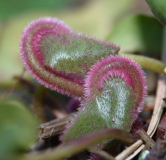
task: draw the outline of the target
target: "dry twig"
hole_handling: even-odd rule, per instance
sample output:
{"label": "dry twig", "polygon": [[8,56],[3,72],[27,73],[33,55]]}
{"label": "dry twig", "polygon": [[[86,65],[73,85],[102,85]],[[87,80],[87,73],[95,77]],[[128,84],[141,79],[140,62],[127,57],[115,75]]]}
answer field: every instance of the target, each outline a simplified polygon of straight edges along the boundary
{"label": "dry twig", "polygon": [[[148,128],[147,134],[151,137],[152,137],[155,132],[161,117],[162,111],[163,113],[164,103],[163,98],[166,97],[166,77],[164,75],[160,75],[159,77],[157,91],[155,103],[154,109],[151,121]],[[121,153],[116,157],[114,158],[117,160],[122,160],[127,158],[130,154],[130,157],[130,159],[136,156],[144,147],[143,142],[142,140],[139,140],[136,142]],[[166,30],[166,26],[165,28],[164,35],[164,39],[162,55],[162,60],[165,64],[166,62]]]}
{"label": "dry twig", "polygon": [[152,140],[154,139],[149,138],[151,137],[143,130],[141,129],[137,131],[137,132],[145,143],[149,143],[150,147],[153,148],[155,144],[156,143]]}
{"label": "dry twig", "polygon": [[38,137],[40,140],[43,139],[56,135],[60,134],[65,128],[65,126],[69,123],[71,119],[74,115],[75,114],[71,114],[65,117],[66,118],[56,119],[51,121],[40,125],[38,131]]}
{"label": "dry twig", "polygon": [[[160,76],[158,82],[158,86],[157,91],[155,105],[151,121],[148,128],[147,134],[148,134],[151,138],[155,132],[159,122],[164,106],[165,103],[164,102],[162,99],[163,98],[166,96],[166,80],[165,76],[161,75]],[[132,145],[122,152],[116,157],[114,158],[117,160],[121,160],[125,159],[132,153],[133,153],[130,157],[132,158],[140,152],[144,147],[142,144],[143,144],[143,141],[141,140],[139,140]]]}
{"label": "dry twig", "polygon": [[114,160],[114,157],[110,155],[106,152],[102,150],[90,149],[89,148],[89,152],[93,153],[100,156],[101,157],[105,160]]}

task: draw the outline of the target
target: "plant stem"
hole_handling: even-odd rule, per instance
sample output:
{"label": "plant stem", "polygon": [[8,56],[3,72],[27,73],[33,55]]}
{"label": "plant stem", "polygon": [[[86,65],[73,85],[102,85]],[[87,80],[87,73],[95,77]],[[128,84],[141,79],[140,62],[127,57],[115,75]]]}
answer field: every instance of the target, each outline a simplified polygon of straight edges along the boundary
{"label": "plant stem", "polygon": [[158,60],[144,56],[140,55],[136,55],[130,54],[119,53],[119,55],[124,56],[128,58],[132,59],[137,62],[137,63],[141,65],[141,67],[145,68],[143,69],[148,69],[158,73],[165,74],[166,76],[166,72],[164,72],[165,67],[166,69],[166,64]]}
{"label": "plant stem", "polygon": [[98,131],[91,134],[72,143],[68,144],[63,144],[56,148],[48,150],[43,152],[39,152],[34,155],[29,155],[25,157],[18,158],[18,160],[54,160],[67,158],[75,154],[92,146],[102,140],[104,140],[112,138],[118,139],[128,144],[132,144],[134,141],[134,140],[131,134],[125,131],[118,129],[103,129],[105,130]]}
{"label": "plant stem", "polygon": [[[62,118],[66,116],[67,114],[67,113],[63,107],[51,94],[47,93],[46,95],[45,102],[48,106],[56,118]],[[34,93],[36,90],[36,85],[33,83],[19,76],[17,76],[13,77],[18,80],[20,84],[21,84],[29,90]]]}
{"label": "plant stem", "polygon": [[34,98],[33,103],[33,110],[35,114],[36,114],[38,119],[40,120],[38,121],[46,122],[46,120],[44,108],[44,103],[46,92],[46,88],[39,84],[36,89]]}

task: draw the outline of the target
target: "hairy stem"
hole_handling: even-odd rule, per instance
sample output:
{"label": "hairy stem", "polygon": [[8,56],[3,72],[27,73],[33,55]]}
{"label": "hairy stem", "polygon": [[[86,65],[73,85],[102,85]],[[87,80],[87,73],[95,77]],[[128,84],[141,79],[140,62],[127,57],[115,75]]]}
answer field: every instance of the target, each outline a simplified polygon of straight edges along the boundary
{"label": "hairy stem", "polygon": [[81,151],[86,149],[91,146],[99,142],[100,141],[108,139],[113,138],[120,140],[128,144],[132,144],[134,141],[134,140],[130,133],[127,132],[119,129],[103,129],[105,130],[98,131],[91,134],[83,138],[76,141],[71,144],[64,144],[60,146],[57,148],[48,150],[44,152],[38,152],[38,154],[26,156],[27,157],[18,158],[18,160],[55,160],[60,159],[67,158]]}
{"label": "hairy stem", "polygon": [[128,58],[132,59],[137,62],[137,63],[141,65],[141,67],[145,68],[143,69],[148,69],[158,73],[161,73],[166,75],[166,73],[164,71],[165,67],[166,69],[166,64],[158,60],[144,56],[138,55],[129,54],[119,53],[119,55],[124,56]]}

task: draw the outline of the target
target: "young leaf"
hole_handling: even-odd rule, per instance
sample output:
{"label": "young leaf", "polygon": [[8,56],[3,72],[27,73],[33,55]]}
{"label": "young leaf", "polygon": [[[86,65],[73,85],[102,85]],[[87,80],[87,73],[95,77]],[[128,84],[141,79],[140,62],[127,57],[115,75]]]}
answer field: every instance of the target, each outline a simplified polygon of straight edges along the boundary
{"label": "young leaf", "polygon": [[128,53],[135,53],[135,52],[139,53],[144,54],[148,52],[149,53],[154,57],[158,57],[158,56],[161,52],[162,45],[162,41],[163,29],[164,29],[163,25],[158,22],[155,17],[139,14],[135,14],[137,15],[132,15],[125,18],[114,26],[107,38],[107,40],[111,40],[112,42],[120,45],[121,47],[121,52]]}
{"label": "young leaf", "polygon": [[156,17],[162,24],[166,25],[166,10],[165,5],[166,7],[166,1],[162,0],[146,0],[146,1],[150,8],[153,13]]}
{"label": "young leaf", "polygon": [[83,92],[83,86],[82,88],[83,81],[80,77],[75,75],[75,73],[83,73],[89,70],[92,65],[103,58],[108,57],[115,54],[119,51],[119,47],[111,43],[103,41],[98,40],[94,38],[88,37],[79,33],[73,32],[70,27],[69,27],[62,22],[57,19],[49,18],[43,18],[33,22],[25,29],[21,38],[20,44],[21,50],[21,56],[26,67],[29,71],[36,79],[47,87],[58,91],[64,93],[71,95],[81,96]]}
{"label": "young leaf", "polygon": [[[99,62],[92,67],[89,73],[85,83],[86,91],[86,99],[76,116],[73,120],[71,124],[67,128],[64,134],[60,139],[64,142],[69,142],[78,139],[87,135],[97,130],[108,128],[116,128],[124,130],[129,132],[132,124],[135,119],[136,119],[138,114],[142,111],[143,107],[144,98],[146,94],[146,90],[145,79],[144,75],[140,67],[134,62],[126,58],[116,56],[112,56]],[[97,144],[97,145],[93,147],[99,148],[103,148],[107,146],[111,140],[107,140]]]}
{"label": "young leaf", "polygon": [[0,101],[0,143],[1,141],[0,150],[0,159],[7,160],[13,160],[17,154],[21,154],[21,151],[26,151],[30,145],[36,142],[36,129],[38,125],[38,124],[34,116],[27,108],[27,106],[21,102],[17,100],[11,100],[9,99],[4,101]]}
{"label": "young leaf", "polygon": [[71,99],[68,103],[66,109],[68,113],[73,113],[71,112],[77,111],[77,110],[80,105],[80,101],[73,99]]}

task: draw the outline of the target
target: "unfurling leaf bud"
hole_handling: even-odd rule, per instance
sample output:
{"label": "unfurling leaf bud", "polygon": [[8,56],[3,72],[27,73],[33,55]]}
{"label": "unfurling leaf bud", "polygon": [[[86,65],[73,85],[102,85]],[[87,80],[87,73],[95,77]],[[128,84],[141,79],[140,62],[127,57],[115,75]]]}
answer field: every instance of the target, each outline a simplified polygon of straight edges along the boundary
{"label": "unfurling leaf bud", "polygon": [[[124,130],[129,132],[132,124],[142,110],[143,106],[144,98],[146,94],[146,90],[145,79],[144,74],[140,67],[134,62],[126,58],[116,56],[112,56],[99,62],[92,67],[86,79],[85,85],[86,91],[85,93],[86,99],[76,116],[70,125],[68,125],[66,130],[61,138],[63,142],[70,142],[85,136],[95,131],[106,128],[115,128]],[[93,147],[99,148],[103,148],[107,146],[112,140],[108,140],[98,144]]]}
{"label": "unfurling leaf bud", "polygon": [[72,96],[81,97],[83,94],[83,84],[84,80],[75,74],[88,72],[90,67],[103,58],[110,57],[108,56],[115,55],[119,51],[119,47],[109,42],[101,41],[91,37],[72,31],[72,29],[61,21],[57,19],[53,18],[44,18],[35,21],[26,27],[23,33],[20,41],[21,55],[23,61],[27,69],[33,76],[35,78],[46,87],[56,90],[59,92]]}

